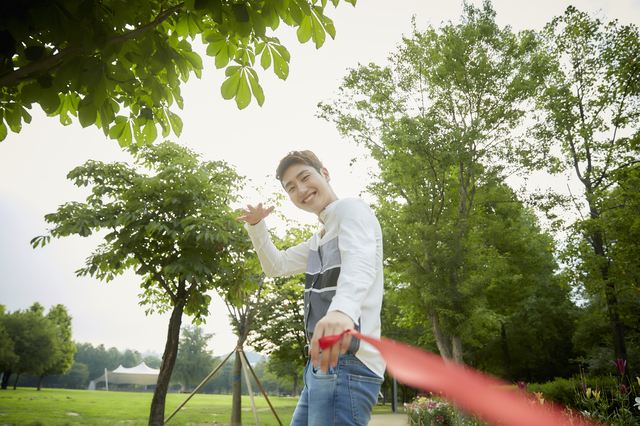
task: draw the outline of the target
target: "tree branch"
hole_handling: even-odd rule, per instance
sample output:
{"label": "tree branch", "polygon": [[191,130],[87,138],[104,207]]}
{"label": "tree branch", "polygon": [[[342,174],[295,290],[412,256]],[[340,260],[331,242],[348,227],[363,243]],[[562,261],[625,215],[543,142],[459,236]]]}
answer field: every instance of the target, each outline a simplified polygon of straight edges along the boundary
{"label": "tree branch", "polygon": [[[42,60],[36,62],[32,62],[27,65],[5,75],[0,78],[0,87],[5,87],[14,83],[24,77],[34,72],[43,70],[54,65],[63,59],[68,56],[85,52],[84,46],[80,45],[66,48]],[[156,27],[166,20],[176,11],[184,7],[184,2],[159,13],[152,22],[129,32],[109,39],[106,44],[107,46],[112,45],[126,41]]]}

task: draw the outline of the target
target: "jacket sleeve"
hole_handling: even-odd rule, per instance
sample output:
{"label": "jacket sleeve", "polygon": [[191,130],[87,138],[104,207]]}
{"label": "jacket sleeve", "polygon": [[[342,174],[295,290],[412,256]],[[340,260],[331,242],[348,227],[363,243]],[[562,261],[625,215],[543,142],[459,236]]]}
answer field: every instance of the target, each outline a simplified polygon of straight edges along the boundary
{"label": "jacket sleeve", "polygon": [[245,226],[251,239],[265,274],[270,277],[278,277],[297,274],[306,272],[307,261],[309,253],[310,240],[290,248],[285,251],[281,251],[276,248],[271,239],[264,219],[257,224],[253,226],[246,223]]}
{"label": "jacket sleeve", "polygon": [[369,206],[361,200],[356,200],[348,203],[337,211],[339,224],[339,244],[342,262],[336,292],[328,311],[340,311],[349,316],[355,324],[359,324],[363,304],[372,287],[376,284],[376,264],[382,261],[378,257],[378,242],[376,236],[376,232],[380,227],[377,219]]}

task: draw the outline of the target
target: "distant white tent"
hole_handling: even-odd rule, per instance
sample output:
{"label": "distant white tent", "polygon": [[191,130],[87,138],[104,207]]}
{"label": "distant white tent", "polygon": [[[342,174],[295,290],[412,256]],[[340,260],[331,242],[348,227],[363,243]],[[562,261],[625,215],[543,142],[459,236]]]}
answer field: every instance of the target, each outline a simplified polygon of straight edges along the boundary
{"label": "distant white tent", "polygon": [[89,386],[89,390],[95,390],[95,384],[99,382],[106,382],[110,384],[120,384],[155,385],[157,382],[157,378],[159,373],[159,369],[154,369],[149,367],[143,362],[140,364],[131,368],[126,368],[121,365],[114,370],[110,371],[98,378],[92,381]]}

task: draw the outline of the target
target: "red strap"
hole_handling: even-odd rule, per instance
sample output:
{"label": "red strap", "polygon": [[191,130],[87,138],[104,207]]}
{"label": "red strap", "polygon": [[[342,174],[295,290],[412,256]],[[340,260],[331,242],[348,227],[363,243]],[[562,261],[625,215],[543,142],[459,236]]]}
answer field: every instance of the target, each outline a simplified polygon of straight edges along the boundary
{"label": "red strap", "polygon": [[509,383],[497,379],[473,369],[454,363],[445,363],[442,358],[429,352],[384,338],[376,339],[361,334],[354,330],[347,330],[339,335],[325,336],[319,340],[320,348],[325,349],[338,342],[342,335],[347,332],[375,347],[386,361],[388,373],[403,383],[412,387],[437,393],[441,392],[443,396],[468,412],[479,415],[488,421],[511,426],[538,426],[595,425],[579,415],[570,417],[557,407],[551,408],[550,404],[542,405],[525,397],[514,390],[505,388]]}

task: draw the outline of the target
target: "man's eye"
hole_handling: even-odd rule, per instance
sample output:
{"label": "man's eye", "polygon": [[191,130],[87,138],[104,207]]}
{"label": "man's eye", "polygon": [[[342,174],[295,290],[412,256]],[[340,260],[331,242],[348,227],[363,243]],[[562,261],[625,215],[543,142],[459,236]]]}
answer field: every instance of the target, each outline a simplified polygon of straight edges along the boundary
{"label": "man's eye", "polygon": [[308,179],[309,175],[305,175],[304,177],[303,175],[302,181],[306,181]]}

